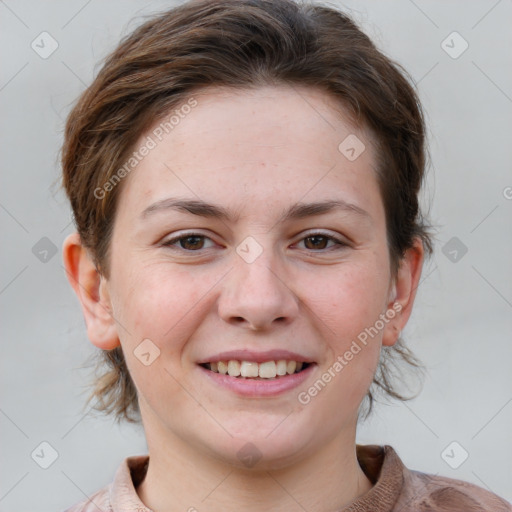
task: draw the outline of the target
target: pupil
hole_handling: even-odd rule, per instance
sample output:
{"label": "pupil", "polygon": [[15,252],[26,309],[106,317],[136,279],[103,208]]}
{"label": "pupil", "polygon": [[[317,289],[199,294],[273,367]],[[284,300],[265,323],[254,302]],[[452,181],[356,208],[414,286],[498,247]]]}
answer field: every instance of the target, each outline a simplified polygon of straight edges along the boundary
{"label": "pupil", "polygon": [[199,236],[188,236],[181,241],[181,244],[183,248],[188,249],[192,247],[185,247],[191,240],[193,241],[190,245],[194,246],[191,248],[202,248],[196,246],[198,245],[202,246],[201,242],[203,237]]}
{"label": "pupil", "polygon": [[[314,248],[325,248],[326,238],[326,237],[319,235],[315,236],[311,236],[306,239],[311,240],[315,240],[315,242],[313,242]],[[320,243],[321,247],[319,247],[318,241],[320,240]],[[322,243],[323,241],[323,245]]]}

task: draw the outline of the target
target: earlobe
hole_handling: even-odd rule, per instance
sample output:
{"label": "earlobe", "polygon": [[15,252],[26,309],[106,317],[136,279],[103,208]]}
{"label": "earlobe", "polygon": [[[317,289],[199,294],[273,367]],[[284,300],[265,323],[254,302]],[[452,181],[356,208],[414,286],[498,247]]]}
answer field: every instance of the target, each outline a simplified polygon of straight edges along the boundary
{"label": "earlobe", "polygon": [[88,251],[82,244],[78,233],[73,233],[67,237],[63,245],[63,260],[67,276],[70,283],[80,301],[86,324],[89,339],[96,346],[104,350],[110,350],[120,345],[116,324],[112,311],[108,289],[108,284],[98,271]]}
{"label": "earlobe", "polygon": [[392,290],[387,312],[390,319],[384,330],[382,341],[383,346],[391,346],[395,344],[406,324],[411,314],[421,274],[424,256],[424,251],[421,239],[416,238],[412,248],[407,250],[400,263],[395,282]]}

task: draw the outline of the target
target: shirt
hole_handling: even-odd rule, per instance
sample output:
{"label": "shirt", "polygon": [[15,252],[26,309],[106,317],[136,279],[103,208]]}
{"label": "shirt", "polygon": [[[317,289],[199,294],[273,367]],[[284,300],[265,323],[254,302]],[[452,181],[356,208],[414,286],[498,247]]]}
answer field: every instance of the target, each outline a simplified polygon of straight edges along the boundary
{"label": "shirt", "polygon": [[[496,495],[478,486],[459,480],[424,473],[406,468],[395,451],[391,446],[365,445],[356,445],[356,453],[359,464],[373,486],[368,492],[354,500],[339,512],[512,512],[512,505]],[[140,455],[126,458],[117,470],[113,482],[97,492],[89,498],[69,508],[64,512],[153,512],[142,503],[137,494],[136,488],[144,479],[149,461],[149,455]]]}

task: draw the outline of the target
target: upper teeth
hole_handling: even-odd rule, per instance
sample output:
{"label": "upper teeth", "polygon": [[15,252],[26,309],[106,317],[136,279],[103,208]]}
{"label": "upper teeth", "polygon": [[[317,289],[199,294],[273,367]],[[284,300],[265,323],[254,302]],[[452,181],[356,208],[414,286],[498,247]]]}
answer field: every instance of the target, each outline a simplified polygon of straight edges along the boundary
{"label": "upper teeth", "polygon": [[287,374],[292,374],[301,370],[303,366],[303,362],[290,361],[282,360],[259,363],[248,361],[229,360],[209,363],[209,366],[212,371],[223,374],[228,374],[233,377],[257,377],[270,379],[279,376],[283,376]]}

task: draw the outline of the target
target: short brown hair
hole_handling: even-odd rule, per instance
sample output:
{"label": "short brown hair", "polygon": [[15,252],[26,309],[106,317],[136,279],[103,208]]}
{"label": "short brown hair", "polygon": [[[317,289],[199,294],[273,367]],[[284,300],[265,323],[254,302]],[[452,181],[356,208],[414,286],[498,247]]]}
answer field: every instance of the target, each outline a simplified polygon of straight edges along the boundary
{"label": "short brown hair", "polygon": [[[284,0],[192,0],[150,19],[125,38],[109,57],[89,88],[83,93],[67,120],[62,156],[63,183],[71,203],[77,228],[84,246],[89,249],[100,272],[109,277],[109,246],[121,183],[99,199],[95,191],[109,181],[119,169],[139,138],[157,120],[184,102],[195,91],[212,85],[244,89],[268,85],[300,85],[320,89],[337,99],[357,124],[370,129],[378,149],[377,177],[385,208],[388,245],[393,276],[406,250],[420,237],[428,256],[432,253],[431,235],[419,207],[418,197],[425,170],[425,128],[421,106],[406,71],[381,53],[348,16],[328,6]],[[137,392],[126,365],[122,348],[101,352],[100,376],[89,399],[96,398],[95,409],[132,421],[140,421]],[[370,413],[373,400],[372,390],[379,388],[390,396],[407,400],[392,384],[397,362],[401,360],[419,369],[419,363],[400,339],[393,347],[384,347],[379,366],[368,394]]]}

